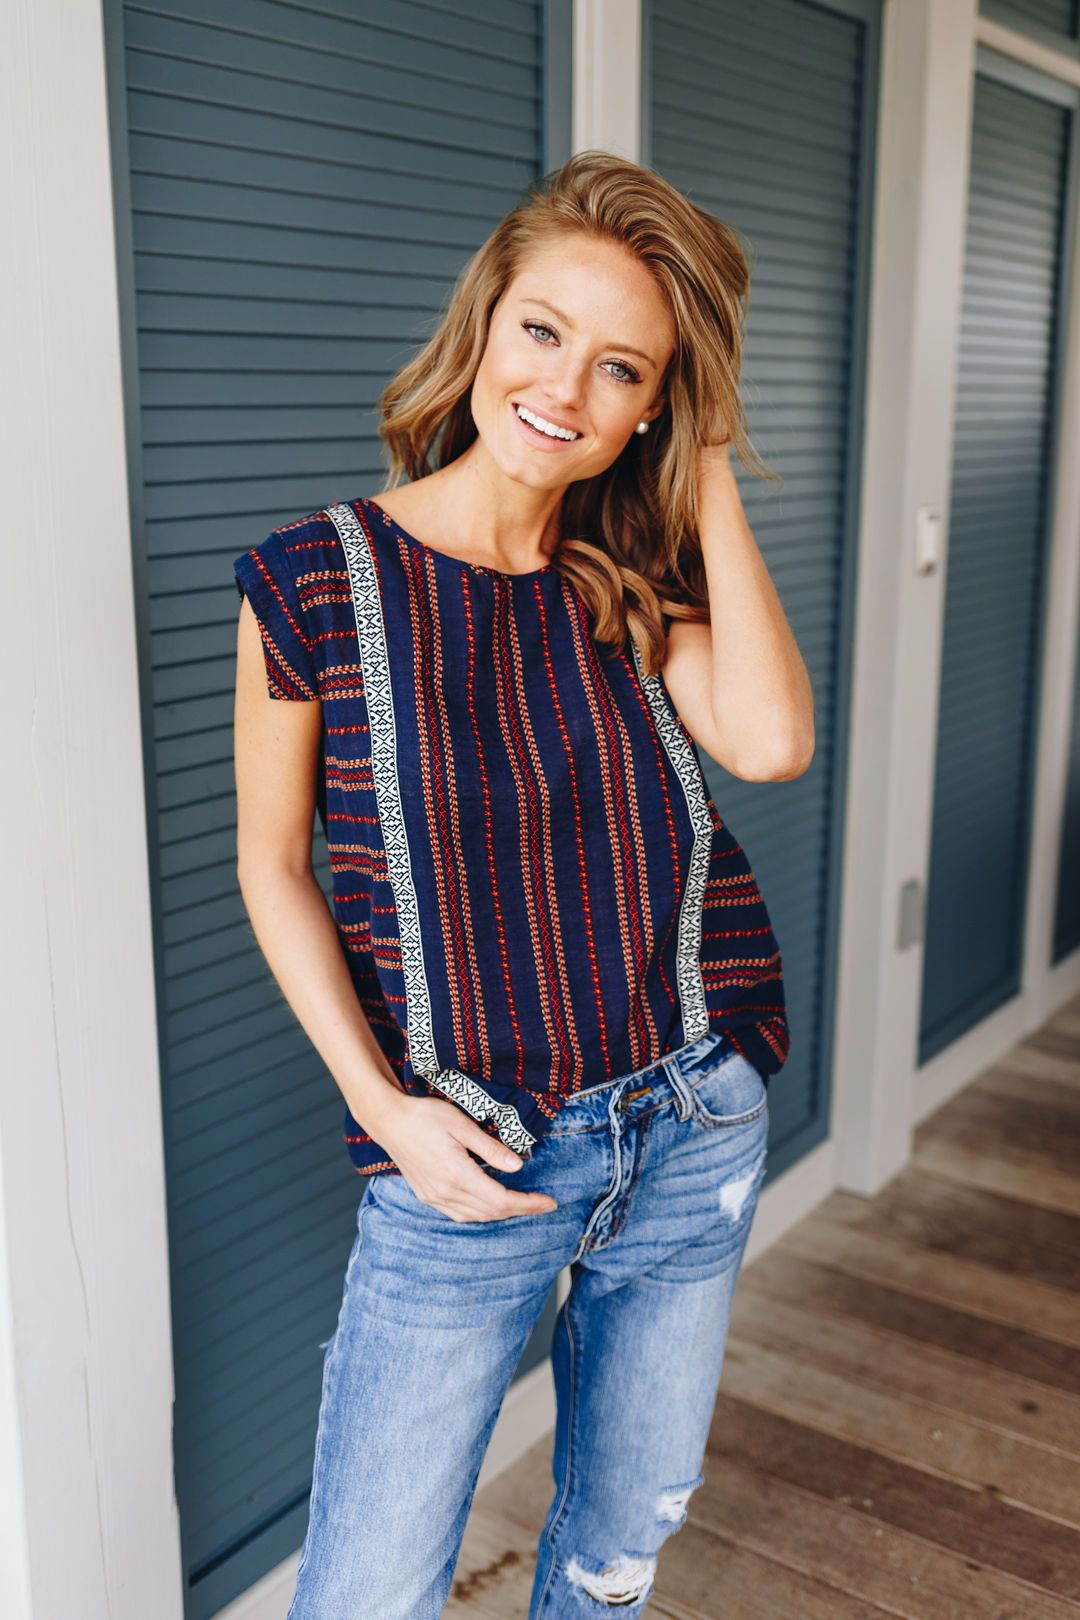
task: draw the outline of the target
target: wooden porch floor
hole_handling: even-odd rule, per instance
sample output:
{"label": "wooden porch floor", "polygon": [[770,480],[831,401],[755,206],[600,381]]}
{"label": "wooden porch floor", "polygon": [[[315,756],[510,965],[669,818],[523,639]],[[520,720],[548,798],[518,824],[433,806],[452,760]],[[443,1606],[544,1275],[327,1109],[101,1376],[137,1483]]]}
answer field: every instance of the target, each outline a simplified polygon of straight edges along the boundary
{"label": "wooden porch floor", "polygon": [[[1080,997],[922,1124],[908,1165],[873,1199],[837,1192],[741,1273],[702,1485],[692,1496],[688,1522],[664,1544],[649,1614],[674,1620],[850,1620],[887,1615],[929,1620],[1077,1620],[1080,1615],[1080,1004]],[[526,1620],[536,1542],[552,1491],[548,1438],[476,1495],[445,1620]]]}

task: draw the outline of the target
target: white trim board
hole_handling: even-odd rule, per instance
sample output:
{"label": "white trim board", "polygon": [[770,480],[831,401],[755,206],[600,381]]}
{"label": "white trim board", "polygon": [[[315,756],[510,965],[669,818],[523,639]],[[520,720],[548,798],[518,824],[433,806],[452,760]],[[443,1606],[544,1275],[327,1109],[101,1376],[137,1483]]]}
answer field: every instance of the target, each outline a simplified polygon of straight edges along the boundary
{"label": "white trim board", "polygon": [[969,152],[975,0],[908,0],[884,9],[867,380],[853,676],[834,1080],[834,1117],[839,1185],[864,1194],[874,1194],[908,1159],[913,1120],[923,952],[921,943],[898,948],[899,895],[909,879],[925,884],[929,852],[946,562],[928,575],[915,570],[915,533],[919,508],[934,506],[948,519]]}
{"label": "white trim board", "polygon": [[572,151],[600,148],[637,163],[640,159],[641,0],[574,0],[573,20]]}
{"label": "white trim board", "polygon": [[5,1341],[15,1346],[0,1397],[18,1443],[0,1458],[0,1497],[9,1562],[0,1576],[4,1620],[48,1620],[53,1617],[178,1620],[182,1613],[181,1566],[171,1449],[172,1366],[162,1133],[111,172],[101,6],[94,0],[4,0],[0,89],[9,158],[0,171],[0,210],[10,225],[0,269],[10,371],[0,443],[9,542],[8,767],[20,790],[3,797],[3,838],[19,858],[5,863],[3,1065],[0,1071],[0,1232],[7,1283]]}

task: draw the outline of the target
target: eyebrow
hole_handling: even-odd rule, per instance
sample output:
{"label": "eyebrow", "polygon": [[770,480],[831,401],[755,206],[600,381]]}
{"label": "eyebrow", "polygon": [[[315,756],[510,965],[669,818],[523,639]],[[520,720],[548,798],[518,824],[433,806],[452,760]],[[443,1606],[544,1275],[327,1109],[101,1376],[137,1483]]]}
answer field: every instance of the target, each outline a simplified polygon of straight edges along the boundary
{"label": "eyebrow", "polygon": [[[522,301],[542,306],[549,310],[567,325],[572,328],[574,323],[566,314],[548,301],[542,298],[525,296]],[[656,361],[645,352],[624,343],[612,342],[603,347],[615,348],[634,354],[649,364],[655,367]]]}

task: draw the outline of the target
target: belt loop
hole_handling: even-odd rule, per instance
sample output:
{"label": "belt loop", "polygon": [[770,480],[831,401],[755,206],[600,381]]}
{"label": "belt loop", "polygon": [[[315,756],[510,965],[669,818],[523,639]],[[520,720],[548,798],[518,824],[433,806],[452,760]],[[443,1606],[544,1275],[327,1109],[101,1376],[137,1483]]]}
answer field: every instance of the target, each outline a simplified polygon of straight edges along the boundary
{"label": "belt loop", "polygon": [[608,1109],[609,1119],[613,1140],[617,1147],[622,1134],[623,1127],[617,1116],[624,1111],[622,1104],[623,1098],[631,1082],[632,1077],[626,1077],[612,1084],[608,1100]]}
{"label": "belt loop", "polygon": [[663,1066],[676,1097],[678,1118],[683,1121],[690,1117],[693,1111],[693,1102],[689,1085],[679,1069],[677,1060],[673,1061],[664,1061]]}

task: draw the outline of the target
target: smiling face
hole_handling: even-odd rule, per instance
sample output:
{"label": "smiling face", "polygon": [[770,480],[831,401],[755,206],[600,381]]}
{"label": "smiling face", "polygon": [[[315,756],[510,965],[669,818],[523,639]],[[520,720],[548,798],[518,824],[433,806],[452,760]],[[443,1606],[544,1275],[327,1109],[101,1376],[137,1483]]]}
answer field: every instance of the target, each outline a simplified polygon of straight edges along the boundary
{"label": "smiling face", "polygon": [[[621,245],[570,234],[528,256],[493,309],[486,347],[473,384],[470,404],[482,446],[503,474],[535,488],[556,489],[597,474],[612,465],[642,419],[651,420],[664,408],[660,382],[675,343],[674,323],[662,294],[646,268]],[[536,426],[522,419],[518,409],[523,407]]]}

